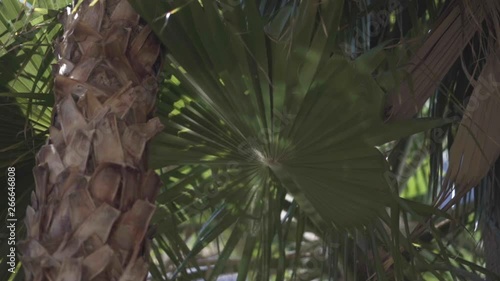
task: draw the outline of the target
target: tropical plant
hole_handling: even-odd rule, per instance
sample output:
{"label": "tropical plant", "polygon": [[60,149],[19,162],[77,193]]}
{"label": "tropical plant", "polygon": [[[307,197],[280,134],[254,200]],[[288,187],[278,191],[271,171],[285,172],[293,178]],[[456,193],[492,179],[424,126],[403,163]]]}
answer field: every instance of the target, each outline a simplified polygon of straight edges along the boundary
{"label": "tropical plant", "polygon": [[[34,172],[38,187],[26,214],[28,230],[18,227],[18,235],[28,239],[19,246],[27,280],[48,280],[62,278],[81,280],[143,280],[148,252],[146,235],[153,237],[150,269],[151,280],[214,280],[225,273],[234,273],[234,280],[313,280],[324,278],[343,280],[477,280],[498,278],[494,251],[486,252],[487,270],[468,230],[475,227],[482,210],[471,204],[485,197],[479,187],[473,200],[467,200],[470,188],[476,185],[496,158],[493,140],[485,163],[476,151],[469,151],[479,133],[479,144],[490,139],[493,126],[475,116],[470,108],[454,140],[457,125],[445,116],[461,112],[455,101],[470,95],[472,84],[476,97],[485,88],[473,83],[473,77],[489,86],[496,84],[476,78],[482,63],[477,58],[490,54],[484,46],[493,46],[498,11],[496,2],[461,3],[457,1],[218,1],[129,1],[145,21],[139,20],[124,1],[83,1],[75,5],[75,13],[64,12],[65,2],[31,3],[30,8],[10,0],[3,2],[0,58],[9,70],[0,73],[4,109],[0,131],[5,138],[3,167],[14,166],[18,170],[17,210],[26,208],[33,181],[28,171],[34,164],[34,151],[41,149]],[[163,181],[150,231],[146,232],[155,199],[156,173],[146,171],[145,143],[160,127],[158,120],[151,119],[157,80],[160,84],[156,113],[165,127],[150,145],[149,163]],[[482,163],[477,171],[463,172],[463,162],[455,160],[460,154]],[[50,43],[61,35],[53,84],[49,67],[54,59]],[[156,34],[165,47],[164,68],[156,63],[159,50],[151,31]],[[444,151],[450,151],[450,175],[444,179]],[[498,241],[489,222],[483,243]],[[494,67],[495,60],[485,65],[482,76],[488,78]],[[443,50],[449,42],[462,43],[452,52]],[[2,259],[2,273],[7,281],[8,259]],[[471,135],[463,130],[472,124],[481,124]],[[0,253],[8,253],[8,240],[3,238]],[[64,33],[60,33],[56,18],[63,19]],[[56,174],[70,183],[56,182]],[[429,134],[414,134],[434,127]],[[418,113],[428,118],[411,118]],[[41,146],[47,136],[50,144]]]}

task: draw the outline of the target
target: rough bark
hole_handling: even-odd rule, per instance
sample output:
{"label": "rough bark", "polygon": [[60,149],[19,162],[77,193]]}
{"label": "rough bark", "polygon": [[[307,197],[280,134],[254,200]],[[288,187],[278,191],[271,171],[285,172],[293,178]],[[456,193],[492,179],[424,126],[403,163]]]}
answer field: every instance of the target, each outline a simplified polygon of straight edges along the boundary
{"label": "rough bark", "polygon": [[100,0],[90,8],[91,1],[84,0],[74,13],[67,13],[62,18],[65,32],[56,44],[58,63],[54,68],[55,105],[48,143],[39,151],[34,172],[36,188],[26,213],[27,237],[19,246],[27,280],[74,280],[145,280],[147,275],[148,240],[146,233],[155,207],[154,202],[161,182],[155,171],[148,170],[146,161],[147,141],[163,128],[158,119],[152,117],[157,90],[160,46],[150,29],[144,25],[126,0]]}

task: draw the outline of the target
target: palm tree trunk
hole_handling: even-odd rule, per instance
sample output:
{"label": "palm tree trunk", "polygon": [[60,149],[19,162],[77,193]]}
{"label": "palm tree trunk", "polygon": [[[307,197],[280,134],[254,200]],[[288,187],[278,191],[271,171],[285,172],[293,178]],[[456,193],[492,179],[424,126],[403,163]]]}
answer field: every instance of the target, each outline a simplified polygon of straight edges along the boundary
{"label": "palm tree trunk", "polygon": [[148,250],[146,233],[155,208],[154,201],[161,183],[154,171],[148,170],[146,161],[147,141],[163,128],[158,119],[152,117],[157,89],[160,46],[151,30],[143,24],[126,0],[101,0],[91,7],[91,1],[84,0],[74,13],[67,12],[63,17],[64,34],[56,43],[58,66],[54,67],[55,103],[49,141],[39,152],[34,173],[36,188],[26,214],[27,237],[19,246],[27,280],[121,280],[145,280],[148,272],[147,264]]}

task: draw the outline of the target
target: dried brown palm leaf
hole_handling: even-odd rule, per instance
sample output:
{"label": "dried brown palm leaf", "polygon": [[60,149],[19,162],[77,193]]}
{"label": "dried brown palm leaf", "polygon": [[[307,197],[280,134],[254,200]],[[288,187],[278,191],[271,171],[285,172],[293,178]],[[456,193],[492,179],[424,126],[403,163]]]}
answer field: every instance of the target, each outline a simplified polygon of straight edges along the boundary
{"label": "dried brown palm leaf", "polygon": [[[499,48],[497,47],[492,50],[486,59],[486,63],[476,82],[471,76],[469,79],[474,88],[473,92],[468,103],[456,137],[450,152],[450,163],[445,185],[454,184],[460,189],[460,192],[466,192],[471,188],[479,183],[482,178],[486,175],[500,154],[500,130],[496,121],[500,116],[498,109],[500,105],[500,94],[499,90],[500,75],[498,71],[500,68]],[[497,42],[500,31],[500,23],[499,19],[500,5],[499,1],[494,1],[489,0],[483,2],[485,8],[485,12],[490,31],[490,41]]]}
{"label": "dried brown palm leaf", "polygon": [[500,128],[497,121],[500,120],[500,90],[500,58],[498,53],[492,53],[487,57],[487,61],[479,77],[477,82],[473,82],[475,87],[468,103],[454,142],[451,148],[450,155],[449,169],[447,176],[447,183],[453,183],[459,188],[471,188],[479,183],[480,181],[487,173],[500,154]]}
{"label": "dried brown palm leaf", "polygon": [[[486,63],[479,76],[478,81],[474,81],[470,76],[471,84],[475,87],[468,103],[458,131],[450,152],[450,164],[446,180],[445,185],[454,184],[461,192],[465,192],[469,189],[478,184],[487,173],[500,154],[500,128],[498,125],[500,102],[500,55],[497,40],[497,43],[486,59]],[[500,34],[500,25],[499,18],[500,4],[496,1],[484,1],[487,12],[489,27],[493,36]]]}
{"label": "dried brown palm leaf", "polygon": [[139,17],[125,0],[101,0],[91,6],[91,1],[84,0],[74,13],[68,13],[63,19],[65,33],[58,43],[60,61],[55,76],[55,89],[56,101],[49,141],[39,152],[35,169],[36,187],[31,206],[27,210],[27,238],[19,244],[27,280],[145,280],[147,273],[147,260],[148,254],[146,232],[155,207],[154,203],[160,184],[159,177],[152,171],[147,169],[146,160],[147,142],[163,128],[157,118],[151,118],[157,92],[155,84],[159,61],[160,46],[150,29],[140,23]]}
{"label": "dried brown palm leaf", "polygon": [[[460,188],[457,198],[459,198],[472,187],[479,183],[492,167],[500,154],[500,128],[497,123],[500,116],[498,109],[500,105],[499,77],[500,63],[499,53],[500,25],[500,2],[493,0],[485,0],[484,5],[491,41],[496,41],[495,50],[488,58],[485,66],[477,83],[473,82],[475,88],[468,105],[458,133],[450,154],[450,171],[447,177],[447,183],[455,183]],[[483,238],[486,268],[500,276],[500,242],[498,238],[498,224],[500,220],[500,213],[498,208],[499,196],[497,180],[491,180],[481,191],[483,199],[481,204],[483,209],[481,222]],[[498,180],[498,167],[493,170],[494,178]],[[472,157],[475,157],[473,163],[465,162]],[[487,281],[498,280],[493,277],[487,277]],[[466,165],[470,165],[469,172]]]}
{"label": "dried brown palm leaf", "polygon": [[476,32],[482,28],[480,24],[484,19],[484,6],[482,1],[475,1],[470,3],[466,9],[459,1],[454,1],[442,15],[436,26],[423,44],[413,56],[406,70],[411,82],[406,82],[401,85],[398,92],[389,96],[387,103],[387,120],[401,120],[410,118],[417,114],[424,104],[435,91],[444,77],[449,71],[455,61],[460,58],[461,53]]}

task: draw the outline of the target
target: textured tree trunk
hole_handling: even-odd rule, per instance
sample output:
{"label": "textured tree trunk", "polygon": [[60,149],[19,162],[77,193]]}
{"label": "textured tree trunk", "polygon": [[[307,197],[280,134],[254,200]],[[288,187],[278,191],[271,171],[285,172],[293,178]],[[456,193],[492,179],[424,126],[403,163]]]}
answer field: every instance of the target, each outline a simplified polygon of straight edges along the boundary
{"label": "textured tree trunk", "polygon": [[160,46],[151,30],[143,24],[126,0],[100,0],[90,8],[91,1],[84,0],[75,13],[67,13],[63,16],[64,34],[56,45],[58,64],[54,69],[55,79],[55,103],[49,141],[39,152],[34,173],[36,188],[26,214],[27,238],[19,244],[27,280],[77,281],[82,280],[145,280],[147,275],[148,239],[146,235],[150,220],[155,209],[154,201],[161,183],[159,177],[152,171],[147,169],[146,153],[147,149],[146,142],[163,128],[158,119],[152,117],[157,90]]}

